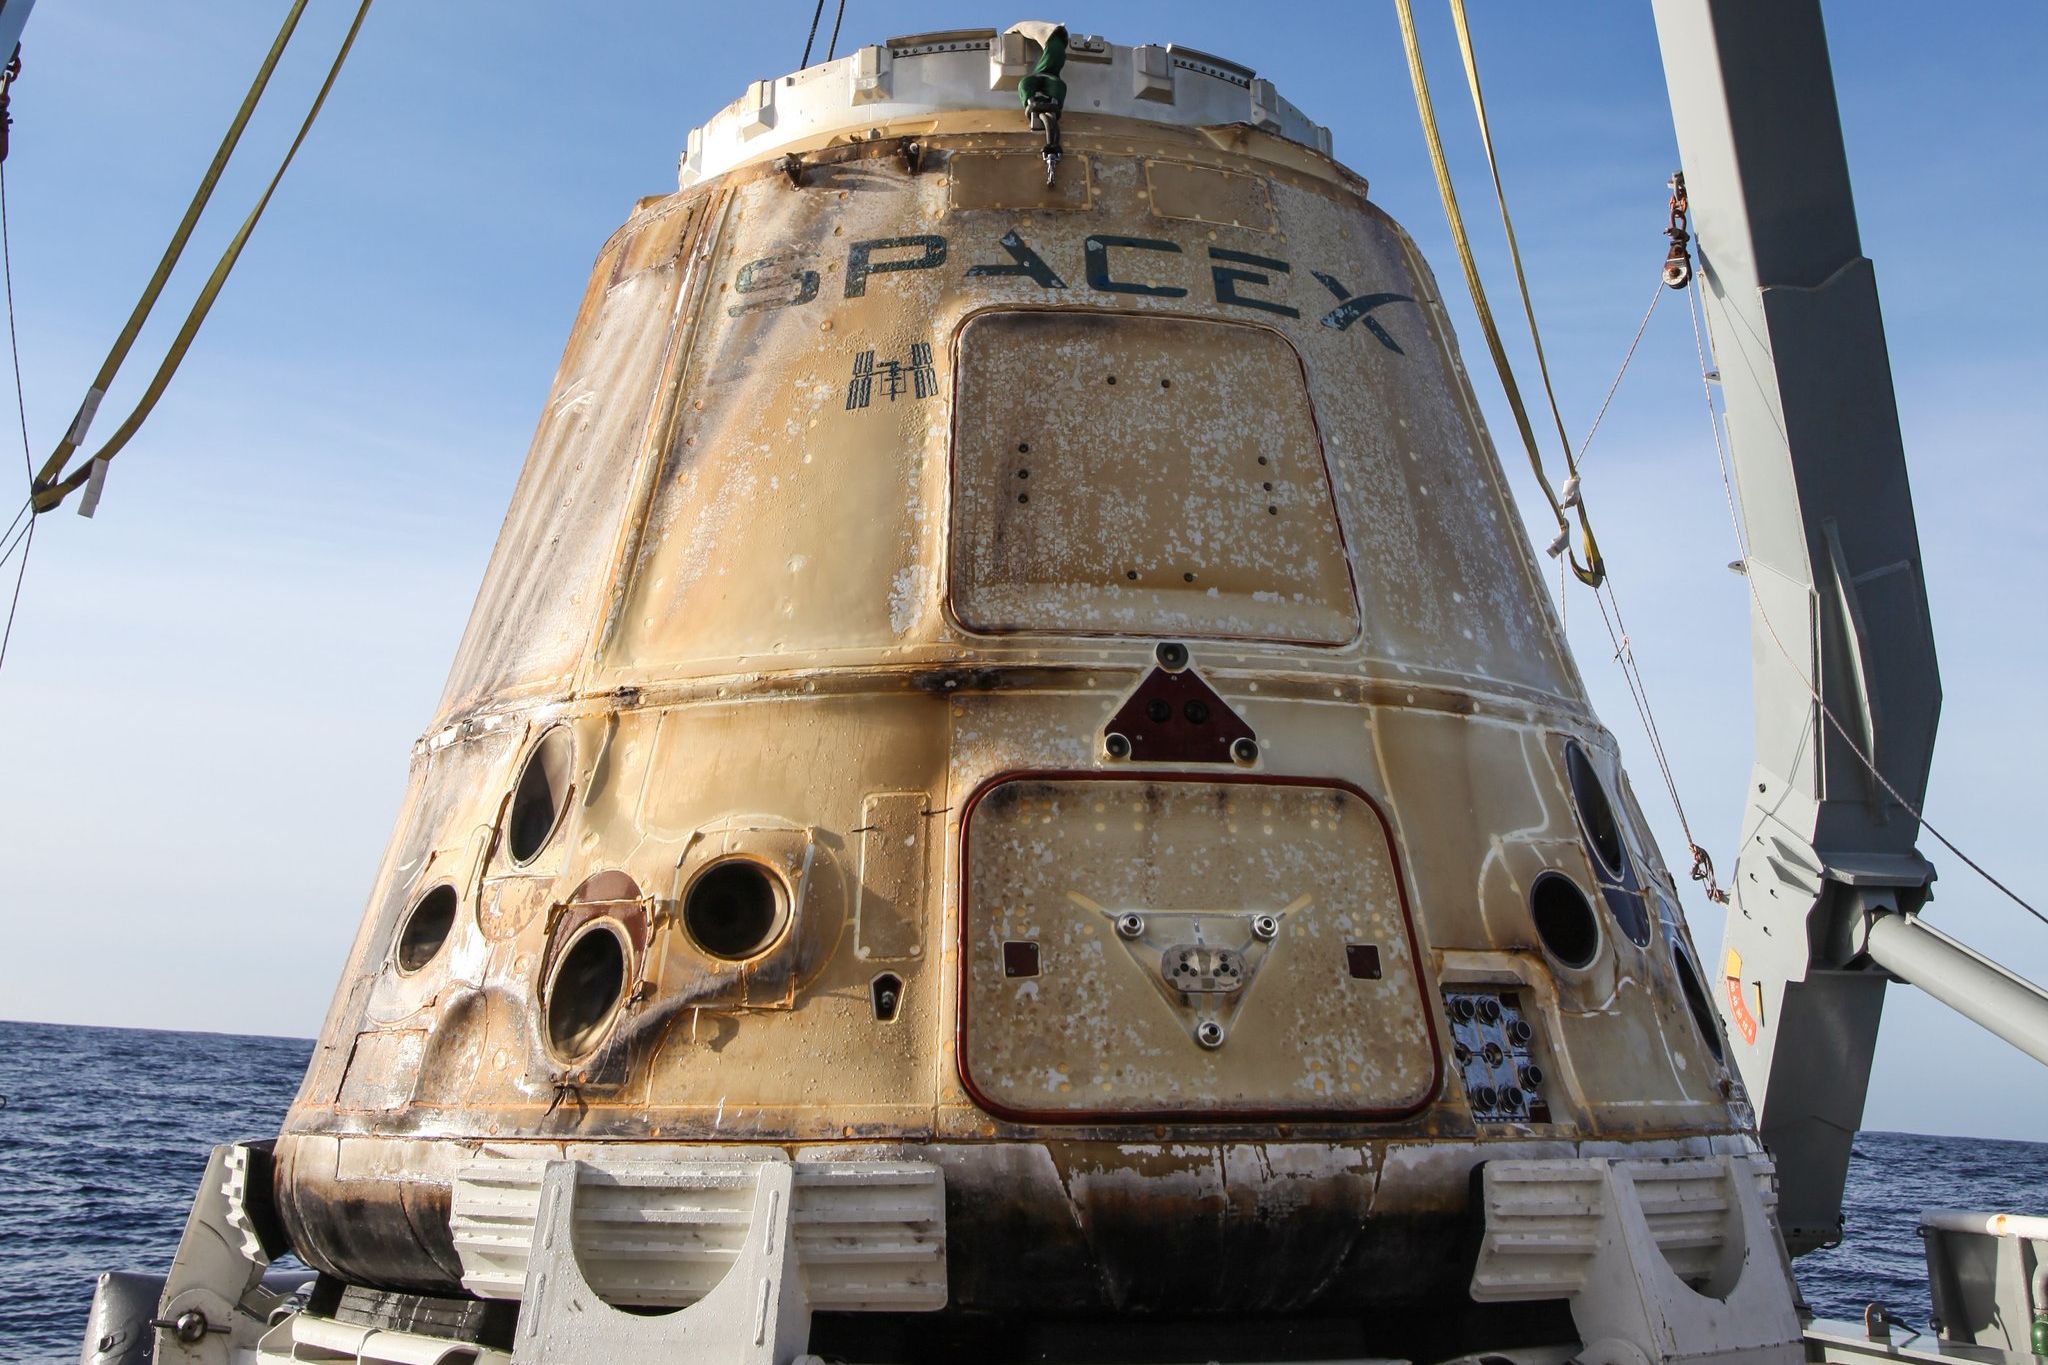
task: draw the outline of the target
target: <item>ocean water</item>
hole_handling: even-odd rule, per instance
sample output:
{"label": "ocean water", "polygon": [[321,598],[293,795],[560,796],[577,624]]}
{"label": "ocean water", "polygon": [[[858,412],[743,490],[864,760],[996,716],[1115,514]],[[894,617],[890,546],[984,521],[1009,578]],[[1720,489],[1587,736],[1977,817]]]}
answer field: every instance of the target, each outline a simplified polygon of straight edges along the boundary
{"label": "ocean water", "polygon": [[[0,1022],[0,1361],[75,1362],[95,1277],[104,1269],[165,1271],[212,1144],[225,1140],[274,1134],[311,1053],[310,1041]],[[1870,1132],[1857,1137],[1846,1197],[1847,1238],[1841,1246],[1800,1259],[1795,1270],[1809,1302],[1824,1316],[1855,1318],[1874,1300],[1911,1324],[1925,1325],[1929,1310],[1917,1217],[1920,1209],[1945,1206],[1997,1210],[2027,1197],[2048,1204],[2048,1145]]]}

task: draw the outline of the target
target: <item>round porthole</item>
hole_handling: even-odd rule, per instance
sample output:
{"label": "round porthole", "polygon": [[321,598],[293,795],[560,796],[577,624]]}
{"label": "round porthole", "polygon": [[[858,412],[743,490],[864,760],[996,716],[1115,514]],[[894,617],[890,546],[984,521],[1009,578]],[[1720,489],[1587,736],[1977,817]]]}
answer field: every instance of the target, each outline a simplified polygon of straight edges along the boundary
{"label": "round porthole", "polygon": [[1724,1048],[1717,1019],[1697,970],[1689,956],[1674,942],[1673,953],[1682,992],[1702,1039],[1717,1062],[1725,1062]]}
{"label": "round porthole", "polygon": [[1624,878],[1628,869],[1626,853],[1620,829],[1604,787],[1588,756],[1578,743],[1569,740],[1564,747],[1567,773],[1582,827],[1589,844],[1608,876],[1617,879]]}
{"label": "round porthole", "polygon": [[1570,878],[1558,872],[1547,871],[1538,876],[1530,891],[1531,914],[1538,936],[1545,949],[1562,964],[1574,968],[1583,968],[1593,963],[1599,947],[1599,931],[1596,917],[1588,898]]}
{"label": "round porthole", "polygon": [[459,895],[452,885],[444,883],[432,888],[419,897],[407,913],[402,923],[394,951],[395,962],[402,973],[410,974],[423,968],[437,956],[452,929],[459,905]]}
{"label": "round porthole", "polygon": [[569,789],[574,745],[569,727],[558,725],[549,729],[528,753],[515,785],[507,826],[507,844],[513,863],[521,865],[531,861],[547,844],[561,820]]}
{"label": "round porthole", "polygon": [[594,1051],[605,1035],[626,992],[627,950],[623,935],[613,922],[599,919],[583,926],[562,953],[546,989],[544,1020],[547,1040],[554,1053],[572,1061]]}
{"label": "round porthole", "polygon": [[780,880],[762,864],[739,858],[716,862],[698,875],[684,895],[683,924],[696,944],[711,956],[736,961],[759,955],[782,933],[787,915],[787,897]]}

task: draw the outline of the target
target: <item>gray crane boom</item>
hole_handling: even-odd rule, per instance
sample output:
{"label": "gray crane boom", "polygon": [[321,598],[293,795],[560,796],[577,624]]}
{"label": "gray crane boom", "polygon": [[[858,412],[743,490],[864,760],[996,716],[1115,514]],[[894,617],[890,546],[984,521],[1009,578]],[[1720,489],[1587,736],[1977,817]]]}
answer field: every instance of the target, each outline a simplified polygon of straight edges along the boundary
{"label": "gray crane boom", "polygon": [[1853,1137],[1861,1119],[1885,985],[1893,976],[1913,982],[2048,1061],[2048,996],[1917,921],[1935,873],[1914,846],[1941,700],[1918,541],[1873,266],[1862,256],[1819,0],[1652,0],[1693,222],[1747,545],[1756,748],[1716,997],[1782,1183],[1781,1222],[1793,1253],[1839,1240],[1841,1195]]}

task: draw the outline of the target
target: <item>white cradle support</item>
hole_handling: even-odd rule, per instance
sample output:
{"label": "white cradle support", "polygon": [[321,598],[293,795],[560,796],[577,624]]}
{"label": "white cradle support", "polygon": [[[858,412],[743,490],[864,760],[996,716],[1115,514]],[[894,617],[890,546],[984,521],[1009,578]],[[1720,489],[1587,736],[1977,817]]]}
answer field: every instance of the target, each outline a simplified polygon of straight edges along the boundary
{"label": "white cradle support", "polygon": [[[944,1181],[940,1168],[925,1161],[842,1158],[791,1162],[783,1153],[662,1160],[587,1149],[562,1154],[578,1171],[573,1230],[582,1275],[604,1301],[644,1308],[683,1308],[702,1300],[737,1262],[759,1201],[758,1179],[763,1163],[787,1167],[792,1187],[786,1202],[793,1225],[789,1246],[814,1311],[932,1311],[947,1303]],[[524,1299],[542,1217],[544,1175],[559,1159],[496,1153],[482,1155],[458,1174],[452,1193],[450,1227],[466,1290],[484,1299]]]}
{"label": "white cradle support", "polygon": [[1584,1346],[1578,1358],[1589,1365],[1662,1365],[1666,1362],[1716,1362],[1797,1365],[1804,1358],[1790,1266],[1765,1201],[1771,1167],[1763,1157],[1722,1155],[1661,1162],[1597,1157],[1487,1162],[1482,1175],[1485,1232],[1470,1291],[1480,1301],[1567,1299]]}
{"label": "white cradle support", "polygon": [[[481,1297],[522,1300],[514,1360],[561,1362],[651,1359],[740,1361],[785,1365],[803,1355],[813,1311],[933,1311],[947,1304],[943,1174],[936,1165],[920,1161],[826,1160],[793,1162],[777,1151],[768,1157],[666,1161],[597,1155],[538,1159],[489,1154],[471,1164],[454,1182],[450,1226],[467,1289]],[[650,1315],[615,1307],[679,1310]]]}
{"label": "white cradle support", "polygon": [[767,1161],[756,1166],[751,1213],[738,1254],[718,1282],[689,1308],[647,1317],[610,1306],[592,1289],[578,1260],[575,1232],[577,1206],[582,1196],[582,1163],[562,1159],[545,1164],[513,1355],[514,1365],[600,1365],[629,1360],[715,1361],[723,1365],[788,1365],[816,1359],[807,1355],[811,1311],[792,1244],[794,1182],[789,1164]]}

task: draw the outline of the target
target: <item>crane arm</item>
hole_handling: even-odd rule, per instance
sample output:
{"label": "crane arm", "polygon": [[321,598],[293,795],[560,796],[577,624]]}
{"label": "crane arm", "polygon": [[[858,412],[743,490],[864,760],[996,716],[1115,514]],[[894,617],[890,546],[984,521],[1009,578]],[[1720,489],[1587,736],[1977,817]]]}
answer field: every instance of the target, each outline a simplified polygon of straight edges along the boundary
{"label": "crane arm", "polygon": [[1702,294],[1720,380],[1743,527],[1751,609],[1755,755],[1727,926],[1718,1002],[1782,1182],[1781,1223],[1794,1253],[1839,1240],[1842,1186],[1864,1103],[1886,982],[1911,980],[2048,1061],[2048,995],[1917,923],[1935,874],[1915,846],[1941,697],[1913,507],[1873,266],[1862,254],[1819,0],[1652,0],[1700,260]]}

